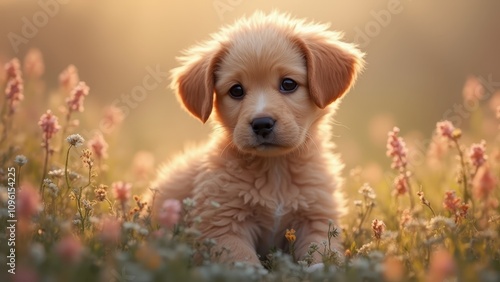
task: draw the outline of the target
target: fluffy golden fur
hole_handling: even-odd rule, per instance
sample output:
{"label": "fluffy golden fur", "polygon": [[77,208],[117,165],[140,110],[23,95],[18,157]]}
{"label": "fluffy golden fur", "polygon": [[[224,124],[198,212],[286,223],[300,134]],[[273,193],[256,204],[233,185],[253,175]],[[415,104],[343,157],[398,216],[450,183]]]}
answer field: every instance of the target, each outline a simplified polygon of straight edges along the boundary
{"label": "fluffy golden fur", "polygon": [[[211,117],[214,132],[207,143],[184,153],[162,168],[153,186],[159,190],[154,209],[159,210],[164,199],[192,197],[196,201],[195,215],[203,218],[199,227],[203,237],[215,239],[218,245],[230,249],[230,253],[221,258],[228,263],[237,261],[259,264],[258,254],[265,255],[274,247],[288,249],[284,235],[287,228],[296,230],[295,252],[299,259],[305,254],[310,243],[325,241],[330,218],[336,223],[344,208],[342,196],[339,190],[342,165],[337,156],[332,153],[330,119],[339,98],[349,90],[363,66],[363,54],[352,45],[341,41],[341,34],[328,30],[328,25],[311,23],[275,12],[268,14],[258,12],[222,29],[209,40],[186,51],[180,59],[181,66],[172,70],[172,86],[185,109],[204,123]],[[252,124],[258,117],[273,121],[264,135]],[[287,92],[281,86],[285,79],[296,81],[297,88]],[[231,96],[231,88],[239,84],[245,96],[237,99]],[[219,203],[220,207],[214,207],[211,202]],[[338,242],[332,242],[333,247],[339,247]]]}

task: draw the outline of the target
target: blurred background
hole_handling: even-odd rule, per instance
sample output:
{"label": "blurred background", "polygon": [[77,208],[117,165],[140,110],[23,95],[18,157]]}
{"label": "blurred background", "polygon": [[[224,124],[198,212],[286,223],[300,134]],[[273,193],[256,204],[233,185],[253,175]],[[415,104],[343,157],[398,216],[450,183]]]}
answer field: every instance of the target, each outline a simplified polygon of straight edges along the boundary
{"label": "blurred background", "polygon": [[[81,123],[80,128],[89,131],[98,127],[105,108],[112,103],[125,110],[124,120],[108,152],[120,160],[119,165],[126,167],[139,151],[150,152],[157,162],[161,162],[183,149],[187,143],[196,143],[206,139],[210,129],[181,110],[169,86],[164,74],[177,65],[175,58],[184,49],[207,38],[222,26],[256,10],[270,11],[274,9],[319,22],[330,22],[332,29],[343,31],[347,42],[355,42],[366,54],[367,67],[352,90],[344,99],[336,117],[335,140],[348,168],[382,160],[389,164],[385,154],[386,132],[396,125],[402,129],[402,134],[417,140],[425,140],[430,137],[437,121],[454,118],[465,128],[471,115],[456,108],[464,104],[463,87],[468,77],[475,76],[482,82],[489,82],[491,87],[484,87],[484,94],[490,97],[500,88],[500,1],[422,1],[400,0],[354,1],[308,1],[220,0],[188,1],[58,0],[23,1],[15,0],[0,0],[0,61],[2,65],[14,56],[22,60],[30,49],[38,48],[43,56],[45,70],[36,91],[25,91],[25,99],[21,106],[26,113],[37,118],[50,106],[55,95],[60,95],[58,75],[71,63],[77,67],[80,79],[89,85],[90,93],[85,102],[85,112],[76,114]],[[133,91],[144,88],[144,79],[151,75],[157,83],[139,95]],[[484,126],[485,131],[496,130],[496,125]],[[479,103],[486,104],[492,99],[482,99]]]}

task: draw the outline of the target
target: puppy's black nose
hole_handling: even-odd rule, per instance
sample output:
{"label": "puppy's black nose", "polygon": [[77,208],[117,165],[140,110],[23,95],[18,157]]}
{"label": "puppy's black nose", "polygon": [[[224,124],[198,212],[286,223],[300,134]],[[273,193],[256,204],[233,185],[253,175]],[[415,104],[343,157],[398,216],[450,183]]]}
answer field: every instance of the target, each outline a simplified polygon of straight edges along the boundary
{"label": "puppy's black nose", "polygon": [[275,122],[275,120],[269,117],[260,117],[262,118],[257,118],[253,120],[252,119],[251,125],[254,133],[257,135],[265,138],[266,137],[272,132]]}

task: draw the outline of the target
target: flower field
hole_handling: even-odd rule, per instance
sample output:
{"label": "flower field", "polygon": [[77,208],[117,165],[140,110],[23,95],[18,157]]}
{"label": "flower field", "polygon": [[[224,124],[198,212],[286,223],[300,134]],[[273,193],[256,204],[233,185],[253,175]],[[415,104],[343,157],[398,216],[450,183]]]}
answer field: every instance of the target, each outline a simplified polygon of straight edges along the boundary
{"label": "flower field", "polygon": [[[0,180],[0,281],[338,281],[500,281],[500,192],[498,179],[500,175],[500,103],[494,104],[500,94],[489,95],[481,80],[472,76],[466,80],[463,95],[464,105],[476,105],[469,113],[471,122],[460,128],[450,120],[438,120],[433,133],[427,139],[423,148],[404,136],[406,129],[395,127],[387,133],[387,159],[378,165],[384,173],[376,180],[365,175],[363,165],[344,171],[349,212],[339,225],[325,230],[325,243],[312,244],[307,257],[295,258],[293,245],[296,239],[295,230],[289,229],[283,235],[291,245],[289,254],[278,250],[262,258],[261,269],[242,264],[228,265],[219,263],[210,253],[216,242],[212,240],[198,240],[197,224],[204,218],[191,218],[190,211],[197,204],[190,199],[165,201],[158,215],[152,215],[151,204],[140,197],[148,188],[152,169],[147,154],[141,157],[134,173],[135,181],[124,181],[110,165],[115,157],[107,151],[114,143],[114,130],[91,131],[80,124],[79,119],[86,115],[85,98],[92,93],[91,86],[80,80],[77,67],[70,65],[59,76],[58,89],[52,90],[50,101],[43,101],[34,93],[44,71],[41,52],[32,49],[22,61],[14,58],[5,65],[0,76],[1,101]],[[122,127],[123,114],[118,108],[111,106],[106,108],[102,118],[106,129]],[[330,250],[327,241],[340,235],[344,250]],[[319,252],[325,266],[312,270],[312,255]]]}

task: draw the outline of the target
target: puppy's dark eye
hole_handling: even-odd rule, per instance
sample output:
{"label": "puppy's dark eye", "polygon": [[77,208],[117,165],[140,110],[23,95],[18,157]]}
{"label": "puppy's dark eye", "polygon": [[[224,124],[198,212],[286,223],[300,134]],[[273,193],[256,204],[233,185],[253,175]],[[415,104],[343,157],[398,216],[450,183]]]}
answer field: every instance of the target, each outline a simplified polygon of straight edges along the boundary
{"label": "puppy's dark eye", "polygon": [[294,91],[298,88],[298,84],[293,80],[289,78],[286,78],[282,80],[280,87],[280,91],[283,93],[290,93]]}
{"label": "puppy's dark eye", "polygon": [[229,91],[229,95],[234,99],[242,99],[244,95],[245,95],[244,90],[242,86],[238,84],[236,84],[232,86]]}

